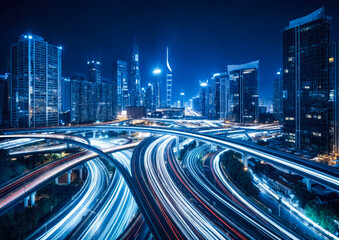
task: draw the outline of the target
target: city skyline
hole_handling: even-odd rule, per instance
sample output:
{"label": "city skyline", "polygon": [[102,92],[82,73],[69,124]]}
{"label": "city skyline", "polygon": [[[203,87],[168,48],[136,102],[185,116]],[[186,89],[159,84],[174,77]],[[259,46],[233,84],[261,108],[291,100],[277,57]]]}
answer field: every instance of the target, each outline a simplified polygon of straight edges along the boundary
{"label": "city skyline", "polygon": [[0,39],[0,58],[7,59],[3,50],[9,40],[7,66],[0,76],[0,239],[153,239],[291,239],[339,239],[339,37],[336,29],[339,25],[339,4],[315,0],[294,2],[236,1],[171,1],[167,0],[95,2],[84,0],[49,2],[39,0],[32,3],[7,3],[0,17],[7,18],[2,30],[8,35]]}
{"label": "city skyline", "polygon": [[[7,72],[5,60],[9,55],[8,45],[24,32],[38,35],[48,39],[51,44],[63,46],[63,60],[62,73],[65,78],[77,72],[83,73],[86,71],[84,62],[95,57],[103,63],[102,72],[104,77],[111,77],[111,67],[115,59],[129,61],[132,51],[132,46],[135,34],[139,46],[140,60],[141,87],[146,87],[148,83],[152,81],[152,71],[156,66],[166,70],[166,46],[168,45],[171,58],[171,67],[173,71],[173,92],[172,100],[179,100],[181,91],[186,93],[186,99],[192,98],[199,91],[199,81],[209,79],[216,72],[225,72],[228,64],[239,64],[256,60],[260,60],[261,64],[259,84],[259,95],[273,97],[273,80],[282,63],[282,51],[281,32],[290,20],[306,15],[322,6],[326,7],[326,14],[333,17],[333,38],[338,39],[338,33],[335,27],[339,25],[335,13],[339,6],[335,3],[315,1],[307,4],[288,8],[286,2],[280,3],[276,7],[269,3],[246,4],[245,2],[230,3],[226,4],[216,1],[211,2],[207,7],[202,1],[193,5],[188,2],[182,3],[181,11],[173,9],[180,4],[174,1],[170,7],[168,3],[163,3],[167,10],[161,10],[159,1],[152,1],[142,5],[130,1],[126,3],[107,4],[98,4],[89,15],[84,16],[84,9],[88,2],[74,3],[67,7],[64,2],[59,2],[52,14],[56,15],[67,14],[57,22],[52,22],[53,30],[52,32],[43,19],[49,19],[47,12],[52,10],[40,11],[45,5],[24,13],[24,22],[15,22],[2,27],[9,37],[1,39],[0,54],[4,59],[0,65],[1,72]],[[118,6],[121,11],[114,16],[110,16],[105,12],[99,16],[95,14],[100,8],[113,9]],[[7,10],[1,17],[5,17],[7,22],[12,16],[8,14],[14,11],[15,7],[8,3]],[[258,18],[248,11],[251,7],[255,9],[259,20],[252,24],[249,19]],[[70,19],[67,15],[73,5],[78,7],[73,13],[74,18]],[[149,18],[143,18],[139,21],[132,21],[145,14],[151,14]],[[191,23],[195,21],[199,23],[199,30]],[[82,26],[78,29],[70,29],[78,23]],[[135,6],[129,13],[125,12],[131,5]],[[97,33],[93,35],[87,33],[91,29]],[[116,19],[120,15],[124,16],[121,21]],[[205,14],[209,14],[209,18],[202,18]],[[188,13],[187,18],[183,16],[183,12]],[[183,26],[178,26],[180,21],[184,22]],[[268,17],[271,21],[262,21]],[[226,14],[233,8],[233,13]],[[153,23],[149,24],[151,20],[158,20]],[[100,23],[96,28],[94,23]],[[119,30],[119,35],[113,33]]]}

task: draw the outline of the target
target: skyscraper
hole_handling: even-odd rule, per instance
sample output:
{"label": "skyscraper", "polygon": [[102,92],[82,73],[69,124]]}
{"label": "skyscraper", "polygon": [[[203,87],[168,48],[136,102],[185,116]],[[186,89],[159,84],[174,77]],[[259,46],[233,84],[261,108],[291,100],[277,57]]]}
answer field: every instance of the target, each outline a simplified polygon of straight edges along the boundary
{"label": "skyscraper", "polygon": [[227,113],[226,119],[233,122],[244,124],[250,123],[251,124],[258,122],[258,95],[259,61],[254,61],[252,62],[240,65],[229,65],[228,68],[229,80],[227,86]]}
{"label": "skyscraper", "polygon": [[102,77],[101,86],[102,101],[101,102],[101,113],[98,120],[102,122],[110,121],[114,119],[115,118],[115,114],[113,114],[113,88],[112,79],[110,78]]}
{"label": "skyscraper", "polygon": [[101,108],[101,104],[103,100],[102,97],[102,93],[101,84],[102,80],[101,75],[101,62],[96,60],[90,60],[92,61],[87,61],[87,81],[92,84],[88,84],[89,90],[88,88],[89,94],[88,92],[89,108],[89,122],[94,122],[98,120],[102,114],[103,109]]}
{"label": "skyscraper", "polygon": [[172,97],[172,70],[170,66],[169,61],[168,47],[167,46],[166,57],[166,67],[167,65],[166,74],[166,107],[171,107]]}
{"label": "skyscraper", "polygon": [[[70,120],[72,124],[76,124],[87,123],[93,122],[93,114],[94,116],[93,108],[90,108],[90,96],[95,83],[87,81],[84,75],[76,74],[70,78]],[[92,112],[89,111],[92,110]]]}
{"label": "skyscraper", "polygon": [[147,112],[148,111],[153,111],[157,108],[155,108],[154,95],[154,89],[152,84],[150,83],[148,83],[148,85],[146,89],[145,100],[145,104]]}
{"label": "skyscraper", "polygon": [[61,106],[60,119],[60,123],[63,125],[70,123],[70,119],[71,99],[71,85],[70,78],[66,77],[62,77],[61,84],[60,83],[61,97]]}
{"label": "skyscraper", "polygon": [[145,88],[141,88],[140,93],[140,106],[144,106],[145,108],[146,104],[146,90]]}
{"label": "skyscraper", "polygon": [[91,60],[93,61],[87,61],[87,80],[91,82],[100,83],[101,83],[102,79],[101,72],[101,62],[96,60]]}
{"label": "skyscraper", "polygon": [[195,96],[197,97],[193,97],[192,102],[192,110],[198,113],[199,112],[201,112],[201,109],[199,96]]}
{"label": "skyscraper", "polygon": [[132,58],[131,67],[130,86],[131,89],[130,90],[131,100],[130,105],[133,106],[140,106],[140,78],[139,59],[139,53],[138,46],[136,43],[136,41],[134,41]]}
{"label": "skyscraper", "polygon": [[4,127],[8,127],[9,123],[9,94],[8,87],[10,76],[10,74],[8,73],[3,74],[5,75],[0,75],[0,126]]}
{"label": "skyscraper", "polygon": [[273,82],[273,114],[276,120],[280,122],[281,123],[283,123],[283,79],[282,75],[281,70],[277,73],[276,77]]}
{"label": "skyscraper", "polygon": [[199,102],[200,108],[200,114],[207,117],[208,115],[208,81],[204,82],[200,82]]}
{"label": "skyscraper", "polygon": [[130,105],[130,99],[128,81],[128,77],[127,62],[119,60],[113,64],[113,96],[113,100],[115,107],[114,106],[116,115],[117,114],[121,114],[122,110],[126,110],[126,107]]}
{"label": "skyscraper", "polygon": [[161,80],[162,80],[161,70],[159,69],[155,69],[153,72],[154,79],[153,82],[153,87],[154,95],[153,100],[155,110],[156,109],[162,107],[161,103],[163,98],[162,99],[163,94],[162,87],[163,85]]}
{"label": "skyscraper", "polygon": [[60,99],[61,62],[61,56],[62,48],[58,46],[54,46],[47,43],[42,37],[34,35],[21,35],[18,42],[11,44],[10,59],[11,80],[10,81],[10,105],[11,117],[10,121],[12,127],[33,127],[54,126],[59,125]]}
{"label": "skyscraper", "polygon": [[299,18],[289,22],[289,26],[283,30],[283,97],[284,125],[283,132],[285,143],[296,148],[319,153],[329,153],[333,152],[334,138],[334,82],[330,71],[329,64],[331,60],[329,53],[330,39],[330,18],[326,16],[324,8],[320,8],[314,12],[304,17]]}
{"label": "skyscraper", "polygon": [[66,77],[62,77],[61,84],[61,100],[62,98],[61,105],[61,112],[66,112],[70,110],[70,78]]}
{"label": "skyscraper", "polygon": [[185,93],[181,93],[180,96],[180,106],[178,107],[182,107],[180,108],[184,107],[184,103]]}
{"label": "skyscraper", "polygon": [[228,74],[226,73],[217,73],[213,75],[213,76],[209,81],[209,107],[208,114],[209,118],[220,118],[225,119],[226,109],[226,85],[228,82]]}
{"label": "skyscraper", "polygon": [[330,75],[333,79],[334,85],[334,104],[335,102],[334,109],[335,107],[334,116],[334,151],[335,153],[339,153],[339,42],[335,42],[331,44],[330,51],[329,63],[330,67]]}

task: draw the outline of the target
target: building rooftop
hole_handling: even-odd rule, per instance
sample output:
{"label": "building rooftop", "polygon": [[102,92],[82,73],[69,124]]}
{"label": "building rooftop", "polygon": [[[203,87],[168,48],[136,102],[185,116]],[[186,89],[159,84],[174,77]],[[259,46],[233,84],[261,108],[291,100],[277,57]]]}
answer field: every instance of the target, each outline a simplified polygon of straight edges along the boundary
{"label": "building rooftop", "polygon": [[228,67],[228,72],[233,71],[245,69],[251,69],[253,68],[258,69],[259,65],[259,60],[255,61],[254,61],[247,63],[239,65],[230,65],[226,66]]}
{"label": "building rooftop", "polygon": [[31,34],[25,35],[26,34],[22,34],[20,38],[21,39],[35,39],[40,41],[44,41],[44,38],[43,37]]}
{"label": "building rooftop", "polygon": [[289,22],[289,26],[284,29],[286,30],[305,24],[314,21],[318,19],[325,18],[325,9],[326,8],[322,7],[321,8],[303,17],[298,18],[293,20]]}

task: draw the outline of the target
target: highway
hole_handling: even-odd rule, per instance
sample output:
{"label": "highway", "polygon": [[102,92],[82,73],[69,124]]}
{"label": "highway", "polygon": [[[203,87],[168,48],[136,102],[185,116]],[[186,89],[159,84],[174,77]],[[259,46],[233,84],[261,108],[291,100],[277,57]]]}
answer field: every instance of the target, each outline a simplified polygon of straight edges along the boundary
{"label": "highway", "polygon": [[148,215],[146,219],[149,226],[153,231],[158,239],[185,239],[184,235],[177,230],[175,226],[170,219],[169,215],[160,201],[154,193],[150,185],[151,180],[147,176],[144,162],[145,154],[149,155],[148,146],[154,142],[154,138],[150,138],[145,140],[137,146],[133,153],[131,161],[132,171],[132,176],[135,183],[136,189],[137,195],[138,193],[140,203],[144,208]]}
{"label": "highway", "polygon": [[88,175],[84,184],[80,191],[76,194],[68,204],[50,219],[42,226],[33,233],[28,239],[65,239],[81,221],[83,217],[87,215],[93,208],[96,204],[99,198],[105,190],[108,184],[109,175],[106,168],[99,159],[95,159],[85,163],[85,165],[88,170]]}
{"label": "highway", "polygon": [[[251,237],[245,233],[241,233],[226,223],[202,202],[200,198],[195,195],[193,191],[188,188],[183,188],[184,183],[179,184],[180,180],[172,179],[176,177],[175,173],[170,171],[171,167],[167,162],[169,159],[168,145],[174,138],[166,136],[158,139],[151,138],[143,142],[136,149],[134,154],[138,156],[141,162],[136,162],[134,177],[141,185],[141,190],[148,190],[143,192],[145,197],[145,202],[154,214],[153,218],[157,218],[157,231],[162,234],[162,238],[169,237],[171,239],[246,239]],[[219,219],[217,222],[222,226],[216,227],[215,219]],[[163,213],[161,215],[157,214],[158,210]],[[151,203],[152,199],[157,203]],[[140,150],[141,156],[137,154]]]}
{"label": "highway", "polygon": [[19,138],[21,139],[17,139],[6,141],[0,142],[0,149],[8,150],[10,149],[17,148],[22,146],[31,144],[39,142],[44,141],[44,139],[35,139],[23,138]]}
{"label": "highway", "polygon": [[[67,238],[71,239],[96,239],[100,240],[107,239],[117,239],[122,234],[138,211],[137,205],[126,183],[120,173],[115,171],[113,178],[104,196],[100,200],[98,204],[92,212],[76,231],[72,235]],[[123,151],[125,152],[118,152],[113,154],[113,157],[122,162],[130,169],[130,164],[131,152]]]}
{"label": "highway", "polygon": [[199,158],[207,153],[210,147],[210,146],[203,145],[203,146],[194,149],[188,153],[183,161],[184,169],[187,169],[186,174],[181,170],[182,168],[178,162],[176,161],[174,157],[168,159],[172,159],[170,163],[171,167],[187,186],[187,189],[193,190],[195,194],[205,204],[207,209],[211,209],[218,217],[214,217],[217,226],[222,219],[230,219],[232,223],[255,239],[299,239],[295,233],[292,233],[285,229],[280,229],[276,226],[272,227],[269,222],[265,221],[254,214],[238,202],[234,201],[233,195],[226,195],[219,191],[213,184],[213,182],[209,181],[202,171],[203,167],[199,164]]}
{"label": "highway", "polygon": [[153,236],[145,220],[145,219],[140,212],[135,219],[135,220],[131,222],[127,229],[119,236],[119,239],[127,240],[132,239],[137,240],[152,239],[152,235]]}
{"label": "highway", "polygon": [[[246,210],[240,208],[233,203],[228,203],[229,209],[239,214],[238,218],[230,216],[229,211],[223,213],[222,209],[225,204],[209,190],[201,186],[197,179],[185,179],[184,174],[179,172],[180,168],[175,168],[172,154],[169,145],[176,137],[167,137],[158,139],[152,138],[143,141],[135,150],[132,157],[132,180],[130,180],[130,171],[119,162],[120,166],[124,173],[124,178],[128,180],[128,186],[132,187],[133,193],[150,228],[157,238],[184,239],[197,239],[201,238],[214,239],[224,238],[243,239],[258,235],[255,239],[297,239],[302,238],[287,231],[281,226],[275,226],[271,223],[264,226],[258,223],[256,216],[260,216],[261,220],[267,220],[244,203],[238,200]],[[169,128],[124,126],[88,126],[76,128],[72,130],[105,131],[110,130],[123,131],[141,131],[190,138],[231,149],[265,161],[292,171],[335,190],[339,190],[338,172],[334,168],[271,149],[246,142],[216,137],[207,134]],[[30,135],[19,135],[19,137],[50,138],[52,135],[32,134]],[[213,204],[206,204],[206,199],[216,199]],[[242,230],[238,225],[245,226],[246,231]],[[14,135],[0,136],[1,137],[18,137]],[[62,128],[63,132],[68,128]],[[48,130],[53,131],[60,128]],[[245,222],[250,225],[243,224]]]}
{"label": "highway", "polygon": [[[279,166],[308,178],[332,189],[339,192],[339,174],[337,169],[331,167],[323,164],[311,161],[286,153],[247,142],[233,139],[226,139],[202,133],[193,132],[183,129],[178,130],[170,128],[150,127],[128,126],[89,126],[85,127],[72,127],[52,128],[48,131],[59,131],[76,130],[80,131],[89,130],[109,130],[142,131],[179,136],[183,137],[192,138],[197,140],[215,144],[222,147],[231,149],[235,151],[240,152],[272,164]],[[13,133],[37,132],[46,131],[46,130],[37,129],[37,130],[32,129],[30,130],[8,130],[4,133],[8,134]]]}
{"label": "highway", "polygon": [[[19,201],[29,194],[33,192],[47,182],[49,182],[63,173],[85,162],[98,156],[98,154],[91,152],[83,151],[83,152],[63,158],[42,166],[19,177],[11,180],[0,188],[0,213],[4,213],[7,209],[11,207]],[[113,147],[105,149],[104,152],[110,153],[127,149],[134,148],[138,143],[125,144],[127,145]]]}
{"label": "highway", "polygon": [[[240,226],[247,226],[249,224],[253,224],[258,229],[263,232],[264,236],[255,237],[262,239],[265,237],[269,239],[297,239],[302,238],[296,233],[290,230],[289,227],[283,225],[271,217],[256,208],[252,202],[239,201],[238,196],[234,194],[234,187],[221,192],[208,177],[207,173],[210,173],[211,169],[205,166],[212,155],[208,155],[204,162],[203,166],[200,166],[198,161],[199,155],[204,155],[209,150],[209,146],[204,146],[204,145],[191,151],[187,156],[183,163],[188,171],[188,178],[197,185],[196,189],[204,189],[204,193],[200,194],[205,198],[210,199],[214,199],[215,205],[220,212],[226,215],[230,216],[230,212],[234,212],[236,214],[245,216],[242,218],[247,220],[250,223],[239,223]],[[246,231],[249,232],[250,228],[246,227]],[[204,168],[204,174],[202,168]]]}

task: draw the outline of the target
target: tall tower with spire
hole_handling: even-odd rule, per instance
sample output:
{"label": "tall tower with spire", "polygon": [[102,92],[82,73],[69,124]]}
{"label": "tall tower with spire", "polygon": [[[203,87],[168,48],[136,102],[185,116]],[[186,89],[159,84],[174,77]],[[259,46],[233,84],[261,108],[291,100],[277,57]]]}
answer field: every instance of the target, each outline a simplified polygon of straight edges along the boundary
{"label": "tall tower with spire", "polygon": [[167,46],[166,61],[167,68],[166,75],[166,103],[167,107],[169,107],[171,106],[172,96],[172,70],[170,66],[169,61],[168,47]]}
{"label": "tall tower with spire", "polygon": [[136,43],[136,37],[134,37],[133,51],[132,58],[131,67],[130,86],[130,90],[131,90],[130,94],[131,102],[130,100],[131,106],[140,106],[140,79],[139,60],[139,52],[138,47]]}

